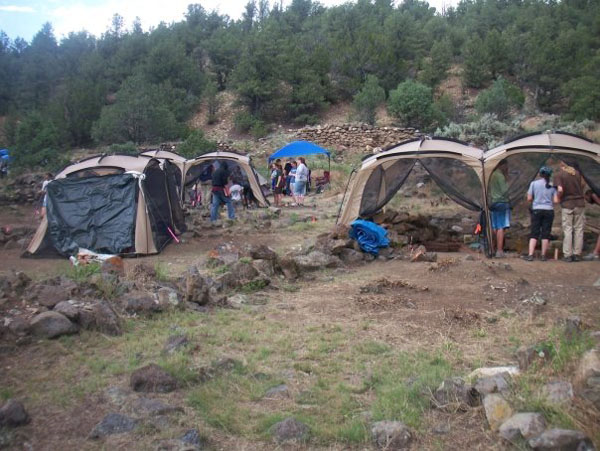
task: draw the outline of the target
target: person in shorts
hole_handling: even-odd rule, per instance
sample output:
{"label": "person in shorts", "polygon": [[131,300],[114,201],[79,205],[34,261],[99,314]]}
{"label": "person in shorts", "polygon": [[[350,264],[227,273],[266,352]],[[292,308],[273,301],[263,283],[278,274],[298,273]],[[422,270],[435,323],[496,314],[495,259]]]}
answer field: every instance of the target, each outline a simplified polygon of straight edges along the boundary
{"label": "person in shorts", "polygon": [[308,180],[309,171],[306,165],[305,160],[302,156],[298,160],[298,165],[296,170],[294,186],[294,193],[296,202],[298,206],[304,206],[304,199],[306,192],[306,188]]}
{"label": "person in shorts", "polygon": [[508,172],[508,165],[506,160],[502,160],[490,177],[489,189],[491,201],[490,211],[492,228],[496,239],[496,249],[495,258],[504,258],[504,246],[505,230],[510,228],[511,212],[508,196],[508,186],[507,182]]}
{"label": "person in shorts", "polygon": [[551,168],[544,166],[539,171],[540,178],[532,182],[529,187],[527,194],[527,198],[528,202],[532,203],[531,216],[531,230],[529,242],[528,254],[525,258],[526,261],[534,261],[534,253],[538,239],[541,239],[541,260],[546,262],[546,254],[549,247],[550,237],[554,216],[554,203],[558,203],[557,190],[550,182],[550,178],[553,172]]}

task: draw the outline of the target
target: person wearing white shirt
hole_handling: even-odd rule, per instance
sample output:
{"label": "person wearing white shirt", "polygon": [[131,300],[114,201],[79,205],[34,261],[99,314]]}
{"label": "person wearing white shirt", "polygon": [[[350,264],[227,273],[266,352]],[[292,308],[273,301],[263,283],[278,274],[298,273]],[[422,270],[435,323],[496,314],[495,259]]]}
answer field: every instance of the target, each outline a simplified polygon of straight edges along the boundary
{"label": "person wearing white shirt", "polygon": [[298,160],[298,164],[295,176],[294,189],[294,194],[296,202],[301,207],[304,203],[304,197],[306,193],[306,187],[308,179],[309,171],[306,165],[305,160],[302,156]]}

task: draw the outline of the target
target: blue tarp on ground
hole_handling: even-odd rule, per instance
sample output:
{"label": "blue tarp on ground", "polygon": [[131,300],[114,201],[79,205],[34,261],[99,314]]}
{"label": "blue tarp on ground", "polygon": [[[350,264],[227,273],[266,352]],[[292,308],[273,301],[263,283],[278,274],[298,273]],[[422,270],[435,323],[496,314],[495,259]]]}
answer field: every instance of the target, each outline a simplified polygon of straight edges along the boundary
{"label": "blue tarp on ground", "polygon": [[326,155],[330,158],[330,152],[310,142],[306,141],[296,141],[286,145],[269,156],[269,162],[278,158],[285,158],[304,155],[318,154],[322,154]]}
{"label": "blue tarp on ground", "polygon": [[389,240],[387,237],[387,230],[372,222],[358,219],[351,223],[350,237],[356,240],[363,251],[374,255],[378,255],[379,247],[389,247]]}

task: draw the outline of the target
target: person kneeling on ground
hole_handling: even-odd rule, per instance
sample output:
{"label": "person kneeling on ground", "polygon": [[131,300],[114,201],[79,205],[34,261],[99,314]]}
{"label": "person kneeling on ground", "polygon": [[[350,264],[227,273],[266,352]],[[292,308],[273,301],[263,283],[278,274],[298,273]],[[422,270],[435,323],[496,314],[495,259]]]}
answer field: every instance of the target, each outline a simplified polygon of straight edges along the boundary
{"label": "person kneeling on ground", "polygon": [[551,185],[550,180],[552,173],[552,169],[545,166],[540,169],[539,174],[541,178],[532,182],[529,187],[527,195],[528,202],[532,203],[531,216],[531,232],[530,236],[528,254],[524,259],[528,261],[533,261],[538,238],[541,236],[541,260],[546,262],[546,254],[548,249],[552,225],[554,217],[553,203],[558,203],[557,191],[555,187]]}
{"label": "person kneeling on ground", "polygon": [[211,220],[213,222],[217,220],[219,216],[219,208],[221,204],[225,204],[227,208],[228,217],[231,221],[235,219],[235,211],[230,197],[226,191],[226,187],[228,183],[229,176],[228,165],[226,161],[223,161],[217,170],[212,173],[212,191]]}
{"label": "person kneeling on ground", "polygon": [[[600,261],[600,234],[599,232],[597,239],[595,247],[593,252],[583,257],[583,260],[588,261]],[[600,196],[595,193],[591,190],[587,190],[585,194],[585,198],[589,203],[593,204],[600,205]]]}

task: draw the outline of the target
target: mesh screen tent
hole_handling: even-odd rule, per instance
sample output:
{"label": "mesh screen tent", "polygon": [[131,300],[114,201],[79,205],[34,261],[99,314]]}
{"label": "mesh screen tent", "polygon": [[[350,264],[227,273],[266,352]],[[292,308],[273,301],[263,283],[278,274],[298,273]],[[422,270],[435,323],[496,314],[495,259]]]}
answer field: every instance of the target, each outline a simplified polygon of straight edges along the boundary
{"label": "mesh screen tent", "polygon": [[[469,210],[482,212],[486,218],[488,236],[492,236],[489,223],[489,212],[498,201],[507,202],[513,207],[524,200],[530,182],[535,179],[541,166],[563,161],[578,170],[592,190],[600,195],[600,145],[580,136],[558,132],[547,132],[525,135],[507,141],[502,145],[485,152],[460,142],[439,138],[419,138],[393,146],[378,154],[365,158],[360,167],[351,177],[338,215],[338,223],[347,225],[357,218],[369,218],[382,209],[403,185],[418,162],[450,198]],[[495,192],[496,186],[502,186],[502,192]],[[499,174],[502,174],[502,183],[497,183]]]}
{"label": "mesh screen tent", "polygon": [[[530,182],[534,180],[541,166],[549,164],[555,166],[557,162],[562,161],[578,170],[592,190],[600,195],[600,145],[582,137],[566,133],[557,132],[547,133],[535,133],[518,137],[485,153],[484,162],[487,185],[495,172],[502,171],[501,165],[506,164],[506,192],[500,194],[513,206],[524,200]],[[491,208],[493,203],[491,198],[493,193],[488,189],[488,196]]]}
{"label": "mesh screen tent", "polygon": [[469,146],[463,142],[441,138],[417,138],[389,148],[378,154],[372,155],[365,159],[352,181],[342,206],[338,223],[347,224],[358,218],[368,218],[383,208],[404,184],[418,162],[445,193],[452,199],[469,210],[480,211],[485,209],[483,182],[482,150]]}

